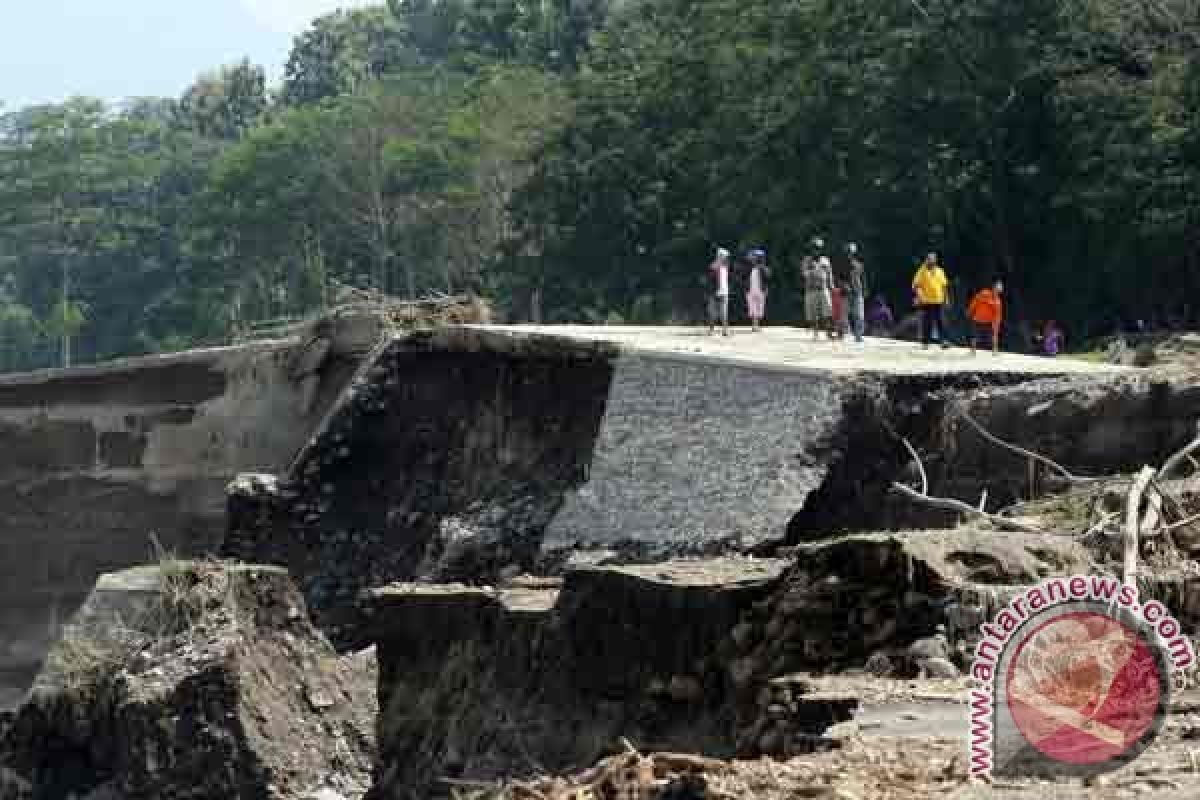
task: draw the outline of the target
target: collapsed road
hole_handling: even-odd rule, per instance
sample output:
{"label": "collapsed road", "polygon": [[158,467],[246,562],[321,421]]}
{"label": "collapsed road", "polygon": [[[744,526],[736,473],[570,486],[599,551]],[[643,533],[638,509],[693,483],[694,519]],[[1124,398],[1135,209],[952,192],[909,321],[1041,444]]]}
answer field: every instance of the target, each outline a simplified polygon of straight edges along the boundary
{"label": "collapsed road", "polygon": [[[753,782],[750,761],[765,755],[831,790],[852,777],[861,797],[883,784],[870,768],[838,772],[836,748],[858,765],[862,749],[909,737],[937,750],[939,737],[908,717],[940,719],[963,700],[962,671],[979,624],[1015,590],[1051,575],[1111,569],[1112,542],[1057,535],[1092,526],[1092,506],[1020,517],[1046,535],[999,530],[991,520],[918,503],[891,489],[899,482],[995,512],[1030,495],[1061,495],[1053,471],[1013,452],[1016,447],[1094,475],[1133,472],[1188,445],[1200,415],[1200,393],[1137,372],[1068,360],[921,351],[910,344],[872,340],[861,349],[810,340],[807,332],[781,328],[719,340],[692,329],[546,328],[461,325],[387,335],[336,360],[314,337],[271,346],[265,366],[235,372],[252,385],[277,371],[279,385],[317,384],[277,393],[269,410],[230,415],[230,378],[214,382],[192,409],[143,434],[112,388],[81,404],[74,388],[102,374],[113,386],[137,385],[138,371],[21,376],[0,387],[10,431],[42,454],[49,429],[88,418],[97,448],[108,433],[145,443],[123,466],[78,457],[68,482],[117,487],[141,480],[153,496],[163,442],[283,425],[287,432],[268,455],[206,462],[206,474],[231,481],[221,532],[187,538],[184,517],[124,522],[125,541],[136,542],[138,524],[173,545],[187,587],[209,587],[199,610],[161,636],[142,625],[134,647],[112,615],[83,613],[61,639],[47,622],[10,652],[9,690],[21,694],[54,639],[54,656],[19,710],[0,753],[0,798],[46,797],[47,761],[36,743],[53,740],[75,767],[70,792],[114,791],[126,796],[352,797],[518,796],[534,780],[543,796],[569,797],[588,781],[551,781],[636,745],[592,784],[638,768],[659,794],[682,787],[679,763],[709,770],[710,796]],[[82,581],[148,560],[132,544],[119,554],[76,537],[72,591],[10,589],[34,610],[51,594],[59,621],[83,603]],[[265,744],[262,715],[290,717],[310,748],[348,753],[343,759],[294,763]],[[1200,582],[1166,568],[1146,580],[1192,631],[1200,617]],[[101,701],[78,702],[81,679],[60,662],[81,650],[109,654]],[[62,509],[63,495],[39,493],[33,456],[10,490],[25,514]],[[12,574],[27,574],[31,540],[52,551],[54,530],[12,521]],[[298,641],[307,663],[327,663],[310,692],[270,694],[271,674],[295,675]],[[219,780],[183,757],[220,740],[238,771]],[[145,675],[155,678],[154,715],[190,721],[147,743]],[[911,778],[912,796],[966,779],[963,766],[947,755],[939,775]],[[117,754],[65,730],[81,718],[129,743]],[[70,495],[79,514],[102,502],[143,506],[141,499],[93,491]],[[347,704],[361,704],[367,674],[376,730],[365,738]],[[103,579],[107,608],[128,584],[146,592],[144,580]],[[211,594],[247,574],[270,590]],[[225,563],[261,565],[224,580]],[[1174,540],[1186,558],[1192,540],[1181,525]],[[654,752],[692,753],[697,761],[655,759]],[[173,396],[154,403],[155,413],[186,404]],[[274,697],[253,715],[244,697]],[[189,706],[197,695],[214,698],[205,714]],[[229,351],[220,363],[243,363],[247,355]],[[178,481],[158,497],[178,498]],[[14,614],[10,630],[29,630]]]}

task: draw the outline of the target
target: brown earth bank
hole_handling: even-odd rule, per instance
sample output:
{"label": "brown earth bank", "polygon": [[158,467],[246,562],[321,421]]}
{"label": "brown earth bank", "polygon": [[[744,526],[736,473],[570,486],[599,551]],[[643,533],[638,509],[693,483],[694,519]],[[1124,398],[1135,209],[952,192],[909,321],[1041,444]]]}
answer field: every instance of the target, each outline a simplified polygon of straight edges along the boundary
{"label": "brown earth bank", "polygon": [[[851,369],[844,349],[800,365],[787,335],[769,337],[762,354],[676,332],[651,348],[622,339],[468,327],[362,340],[371,348],[283,466],[241,476],[230,485],[223,553],[231,562],[178,563],[104,577],[64,635],[0,743],[0,800],[73,797],[456,798],[924,797],[980,792],[1046,793],[1050,784],[969,787],[963,774],[963,672],[982,623],[1022,588],[1056,575],[1121,572],[1130,562],[1116,518],[1132,480],[1070,481],[1158,464],[1194,437],[1200,408],[1193,388],[1142,374],[1066,375],[1047,363],[1023,374],[1019,357],[973,371],[962,364],[888,350]],[[1200,618],[1200,569],[1190,569],[1200,497],[1186,468],[1134,509],[1156,519],[1133,552],[1142,594],[1162,598],[1193,635]],[[1192,736],[1192,711],[1180,706],[1156,748],[1133,765],[1168,777],[1124,773],[1093,786],[1062,785],[1053,791],[1184,791],[1193,786],[1176,765]],[[896,483],[967,504],[967,512],[938,509],[896,490]],[[326,347],[313,340],[288,363],[324,363]]]}
{"label": "brown earth bank", "polygon": [[351,798],[361,796],[368,786],[374,754],[376,672],[373,653],[339,657],[311,624],[303,602],[285,573],[275,568],[179,562],[105,575],[51,653],[28,699],[17,711],[0,742],[0,796],[7,800],[47,800],[72,797],[155,798],[306,798],[327,787]]}

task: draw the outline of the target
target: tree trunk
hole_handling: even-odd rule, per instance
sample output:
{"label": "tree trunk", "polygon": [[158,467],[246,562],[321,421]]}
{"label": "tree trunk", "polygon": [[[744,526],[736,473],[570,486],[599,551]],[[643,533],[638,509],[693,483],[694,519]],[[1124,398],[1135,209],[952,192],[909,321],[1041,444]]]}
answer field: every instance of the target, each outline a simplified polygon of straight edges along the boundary
{"label": "tree trunk", "polygon": [[61,313],[62,317],[62,366],[68,369],[71,365],[71,343],[69,323],[70,297],[70,269],[65,255],[62,264],[62,273],[63,297]]}

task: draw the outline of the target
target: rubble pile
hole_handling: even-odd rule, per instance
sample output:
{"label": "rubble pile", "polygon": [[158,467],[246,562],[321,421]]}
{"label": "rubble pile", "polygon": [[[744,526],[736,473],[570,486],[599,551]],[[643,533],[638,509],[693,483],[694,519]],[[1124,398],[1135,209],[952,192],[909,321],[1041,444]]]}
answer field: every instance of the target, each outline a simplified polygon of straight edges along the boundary
{"label": "rubble pile", "polygon": [[61,798],[106,792],[128,800],[169,798],[258,797],[303,800],[324,789],[351,800],[367,791],[374,752],[375,662],[370,652],[340,658],[311,624],[302,599],[282,570],[266,567],[172,563],[105,576],[53,651],[37,683],[0,742],[0,796],[7,800]]}
{"label": "rubble pile", "polygon": [[[795,564],[784,574],[771,596],[755,604],[732,631],[723,648],[732,681],[743,698],[743,706],[754,708],[754,692],[773,678],[799,672],[827,672],[868,666],[883,675],[917,676],[923,670],[947,673],[951,665],[926,663],[932,658],[943,658],[958,668],[964,667],[980,622],[1001,604],[1013,586],[1031,585],[1047,575],[1087,569],[1090,561],[1087,551],[1071,538],[1033,542],[1023,535],[967,526],[956,530],[853,535],[797,548]],[[946,652],[941,654],[913,646],[936,633],[940,625],[946,630]]]}
{"label": "rubble pile", "polygon": [[847,740],[844,749],[803,759],[725,760],[688,754],[666,753],[639,754],[626,742],[626,752],[600,760],[595,766],[575,774],[490,785],[466,781],[446,783],[459,800],[707,800],[793,800],[798,797],[819,800],[919,800],[967,789],[967,776],[960,742],[951,739],[868,741],[859,738]]}

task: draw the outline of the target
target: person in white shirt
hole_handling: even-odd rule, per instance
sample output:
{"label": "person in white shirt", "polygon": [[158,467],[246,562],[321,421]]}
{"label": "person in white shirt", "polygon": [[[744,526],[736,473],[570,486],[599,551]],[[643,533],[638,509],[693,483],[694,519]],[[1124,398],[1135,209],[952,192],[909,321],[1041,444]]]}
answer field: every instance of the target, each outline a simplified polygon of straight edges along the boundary
{"label": "person in white shirt", "polygon": [[718,322],[722,328],[722,335],[729,336],[730,259],[730,252],[724,248],[717,248],[716,257],[709,267],[709,279],[711,287],[709,302],[709,334],[714,336]]}

